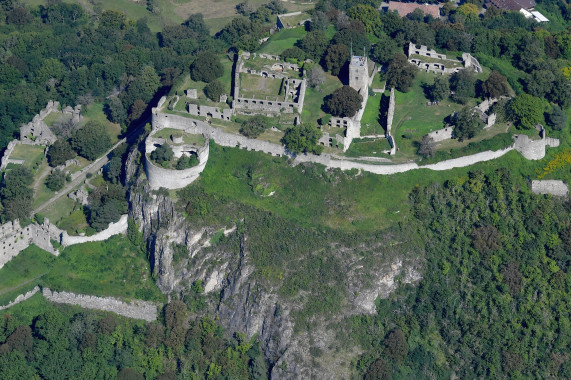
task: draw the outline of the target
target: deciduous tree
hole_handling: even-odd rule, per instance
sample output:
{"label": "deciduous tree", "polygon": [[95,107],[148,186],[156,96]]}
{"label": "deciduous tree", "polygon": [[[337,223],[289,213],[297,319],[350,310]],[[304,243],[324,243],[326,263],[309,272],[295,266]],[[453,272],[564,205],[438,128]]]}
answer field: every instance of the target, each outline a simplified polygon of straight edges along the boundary
{"label": "deciduous tree", "polygon": [[337,76],[340,72],[342,68],[348,60],[350,54],[349,50],[347,46],[343,44],[334,44],[330,45],[326,52],[325,58],[324,59],[326,68],[332,73],[330,74]]}
{"label": "deciduous tree", "polygon": [[388,87],[393,87],[402,92],[408,92],[415,78],[418,71],[417,67],[409,63],[405,55],[403,54],[396,54],[389,64],[387,72],[387,83]]}
{"label": "deciduous tree", "polygon": [[322,133],[319,129],[312,125],[306,124],[303,124],[288,128],[282,140],[287,149],[292,153],[311,153],[320,154],[324,150],[322,146],[318,145],[318,140],[322,137]]}
{"label": "deciduous tree", "polygon": [[209,51],[204,52],[199,54],[196,58],[191,65],[190,69],[191,75],[192,80],[196,81],[211,82],[216,79],[222,76],[224,72],[224,69],[222,65],[218,56],[213,53]]}
{"label": "deciduous tree", "polygon": [[363,98],[356,90],[349,86],[346,85],[334,91],[332,95],[326,100],[325,106],[328,112],[334,116],[345,117],[352,117],[360,109]]}
{"label": "deciduous tree", "polygon": [[542,122],[543,106],[541,99],[535,97],[527,94],[520,94],[509,102],[509,114],[510,118],[515,124],[517,128],[529,129]]}
{"label": "deciduous tree", "polygon": [[498,98],[501,96],[509,94],[509,86],[506,77],[501,74],[496,70],[492,70],[488,78],[482,85],[482,89],[485,95],[489,98]]}

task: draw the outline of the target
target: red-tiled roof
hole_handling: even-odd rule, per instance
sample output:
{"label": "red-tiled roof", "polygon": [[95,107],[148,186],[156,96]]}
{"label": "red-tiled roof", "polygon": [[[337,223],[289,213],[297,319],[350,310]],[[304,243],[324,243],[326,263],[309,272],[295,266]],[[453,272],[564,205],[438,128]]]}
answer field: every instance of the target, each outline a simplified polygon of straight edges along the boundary
{"label": "red-tiled roof", "polygon": [[396,10],[401,17],[405,16],[411,13],[416,9],[420,9],[427,15],[431,14],[434,18],[438,18],[440,15],[439,7],[437,5],[433,5],[413,3],[406,3],[391,1],[389,1],[388,9],[391,11]]}

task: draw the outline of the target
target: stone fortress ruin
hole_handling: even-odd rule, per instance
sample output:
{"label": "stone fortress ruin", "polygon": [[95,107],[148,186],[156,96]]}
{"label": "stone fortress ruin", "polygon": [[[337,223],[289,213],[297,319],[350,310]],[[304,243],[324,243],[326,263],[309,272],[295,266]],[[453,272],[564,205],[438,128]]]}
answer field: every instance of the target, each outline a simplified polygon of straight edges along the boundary
{"label": "stone fortress ruin", "polygon": [[[361,56],[352,56],[349,66],[349,86],[356,90],[362,97],[363,100],[360,108],[353,117],[331,117],[329,121],[329,127],[345,128],[345,135],[336,134],[335,139],[343,144],[344,152],[348,149],[351,143],[354,138],[359,138],[361,134],[361,121],[369,95],[369,87],[375,74],[373,69],[373,75],[369,76],[369,69],[370,63],[365,55]],[[328,132],[324,132],[320,142],[323,146],[332,146],[333,138]]]}
{"label": "stone fortress ruin", "polygon": [[[206,165],[209,155],[209,139],[201,134],[193,133],[191,122],[186,126],[172,125],[168,127],[156,127],[158,123],[153,123],[153,129],[145,141],[145,152],[144,165],[146,174],[150,185],[152,189],[158,189],[162,187],[169,189],[176,189],[184,187],[196,180]],[[198,164],[192,167],[180,170],[163,167],[154,162],[150,157],[152,152],[164,144],[168,144],[174,154],[174,158],[178,159],[184,156],[188,156],[195,155],[198,160]]]}
{"label": "stone fortress ruin", "polygon": [[445,54],[438,53],[434,50],[430,49],[423,45],[417,45],[411,42],[410,41],[408,48],[408,61],[418,67],[418,68],[427,72],[432,72],[442,74],[452,74],[464,68],[471,68],[477,73],[482,72],[482,68],[477,59],[468,53],[462,53],[462,60],[448,58]]}
{"label": "stone fortress ruin", "polygon": [[234,77],[233,109],[235,113],[248,114],[265,114],[272,117],[278,114],[301,114],[305,97],[306,85],[306,80],[299,78],[302,73],[297,64],[281,62],[279,57],[267,54],[260,54],[244,52],[238,56]]}
{"label": "stone fortress ruin", "polygon": [[[290,115],[289,124],[299,123],[299,116],[303,109],[306,87],[306,80],[301,77],[303,73],[299,65],[280,61],[280,56],[243,52],[237,57],[233,78],[233,101],[230,109],[226,103],[228,95],[224,94],[219,98],[219,106],[203,104],[191,100],[187,111],[191,115],[230,121],[232,116],[237,114],[252,115],[261,114],[269,116]],[[197,99],[197,89],[186,89],[186,95],[187,99]]]}

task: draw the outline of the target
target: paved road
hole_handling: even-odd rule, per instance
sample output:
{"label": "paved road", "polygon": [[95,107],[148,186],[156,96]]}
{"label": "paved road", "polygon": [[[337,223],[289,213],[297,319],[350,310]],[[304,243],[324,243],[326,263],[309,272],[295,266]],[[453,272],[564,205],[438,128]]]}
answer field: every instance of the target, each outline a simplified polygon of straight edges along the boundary
{"label": "paved road", "polygon": [[95,173],[105,165],[109,160],[108,155],[120,145],[134,137],[137,136],[140,131],[149,120],[148,119],[144,121],[137,127],[111,148],[101,157],[81,170],[72,177],[72,181],[69,183],[53,197],[32,211],[32,216],[44,210],[56,201],[70,192],[85,180],[87,173]]}

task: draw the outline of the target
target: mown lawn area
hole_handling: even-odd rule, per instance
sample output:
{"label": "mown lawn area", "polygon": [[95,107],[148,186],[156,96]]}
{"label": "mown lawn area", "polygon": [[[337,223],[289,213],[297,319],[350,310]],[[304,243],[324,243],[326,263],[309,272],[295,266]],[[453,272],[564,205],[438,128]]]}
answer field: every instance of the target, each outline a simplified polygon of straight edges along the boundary
{"label": "mown lawn area", "polygon": [[297,41],[305,36],[307,32],[306,32],[304,27],[297,27],[299,28],[286,29],[274,34],[270,37],[268,41],[263,44],[258,51],[260,53],[264,53],[268,54],[279,55],[285,50],[294,46]]}
{"label": "mown lawn area", "polygon": [[[460,111],[464,106],[448,100],[441,101],[437,106],[427,106],[428,99],[425,96],[423,86],[430,85],[434,83],[434,74],[423,72],[419,72],[409,92],[405,93],[395,90],[395,112],[392,127],[392,134],[395,138],[397,147],[401,150],[397,153],[396,158],[403,160],[416,159],[417,144],[423,136],[432,131],[440,129],[444,127],[444,119],[455,111]],[[470,105],[474,105],[478,102],[474,98]]]}
{"label": "mown lawn area", "polygon": [[374,135],[385,135],[385,130],[381,124],[380,119],[381,115],[380,112],[380,108],[382,97],[381,93],[377,93],[373,96],[369,96],[361,121],[361,136]]}
{"label": "mown lawn area", "polygon": [[350,157],[360,157],[364,156],[375,157],[384,157],[386,158],[390,157],[382,152],[391,149],[389,142],[386,138],[379,138],[377,139],[354,139],[351,144],[349,148],[345,153],[345,156]]}
{"label": "mown lawn area", "polygon": [[119,141],[119,137],[122,133],[120,125],[109,121],[103,110],[103,103],[94,103],[87,108],[87,110],[83,109],[82,111],[83,119],[79,126],[81,126],[90,121],[95,121],[100,123],[106,126],[107,133],[111,140],[113,144]]}
{"label": "mown lawn area", "polygon": [[164,296],[156,286],[151,276],[149,264],[145,254],[132,245],[128,239],[122,236],[114,236],[106,241],[80,244],[65,248],[58,258],[34,246],[29,247],[8,263],[0,271],[0,300],[2,305],[8,302],[19,294],[24,293],[38,284],[59,291],[66,291],[101,296],[113,296],[127,299],[132,298],[156,301],[164,301]]}
{"label": "mown lawn area", "polygon": [[[79,207],[76,201],[73,200],[66,196],[62,196],[56,201],[47,208],[42,211],[41,214],[49,219],[53,223],[59,226],[59,222],[64,218],[68,216],[73,212],[75,208]],[[38,206],[42,203],[38,202],[33,205]]]}
{"label": "mown lawn area", "polygon": [[28,168],[34,172],[41,164],[44,158],[45,146],[41,145],[33,145],[17,144],[14,148],[13,152],[10,156],[11,159],[18,159],[25,160],[23,165]]}

